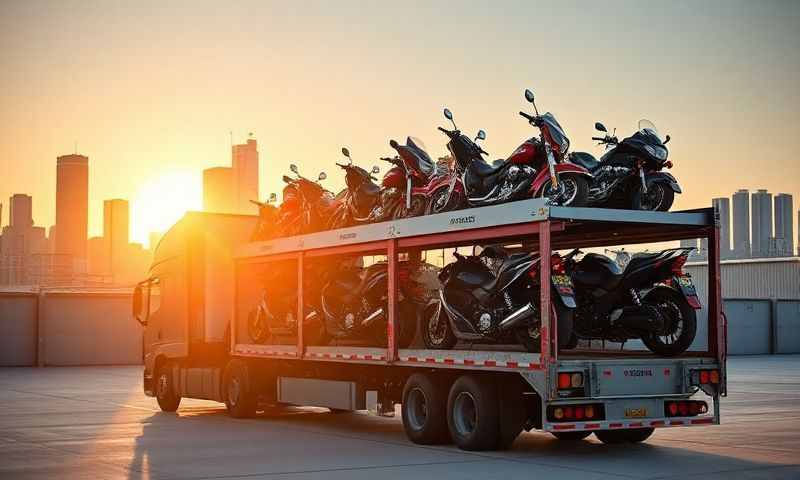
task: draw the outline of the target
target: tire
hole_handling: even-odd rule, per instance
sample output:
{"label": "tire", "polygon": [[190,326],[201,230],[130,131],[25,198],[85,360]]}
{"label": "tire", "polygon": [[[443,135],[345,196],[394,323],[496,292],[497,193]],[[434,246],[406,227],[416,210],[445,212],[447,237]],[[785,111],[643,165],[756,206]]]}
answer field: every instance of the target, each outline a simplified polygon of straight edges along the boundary
{"label": "tire", "polygon": [[234,418],[249,418],[255,416],[257,405],[257,395],[254,390],[253,385],[249,376],[249,371],[246,363],[238,359],[234,359],[229,362],[225,370],[223,377],[223,396],[229,415]]}
{"label": "tire", "polygon": [[432,378],[429,374],[415,373],[409,377],[403,389],[401,411],[404,431],[409,440],[417,444],[429,445],[451,443],[447,420],[447,390],[448,384],[442,382],[443,378]]}
{"label": "tire", "polygon": [[[560,188],[569,188],[569,192],[574,192],[574,194],[569,194],[569,198],[561,200],[553,201],[553,205],[572,207],[585,207],[588,202],[589,182],[584,176],[575,174],[559,174],[559,183],[569,185]],[[537,197],[549,196],[551,183],[548,179],[541,188]]]}
{"label": "tire", "polygon": [[494,383],[482,378],[469,375],[465,375],[456,380],[449,392],[447,407],[447,418],[449,431],[454,442],[460,449],[474,451],[494,450],[500,445],[500,436],[499,405],[496,389]]}
{"label": "tire", "polygon": [[575,431],[571,432],[550,432],[553,436],[559,440],[563,441],[574,442],[581,441],[589,436],[594,432],[590,431]]}
{"label": "tire", "polygon": [[426,214],[434,214],[452,211],[460,209],[466,202],[463,193],[454,189],[449,199],[445,205],[444,200],[447,196],[448,188],[442,188],[432,193],[426,212]]}
{"label": "tire", "polygon": [[247,326],[248,334],[254,343],[259,344],[266,344],[270,336],[270,333],[266,314],[260,307],[248,313],[248,317]]}
{"label": "tire", "polygon": [[421,325],[421,336],[426,347],[430,349],[452,349],[458,341],[452,330],[447,314],[441,306],[440,301],[433,301],[423,309]]}
{"label": "tire", "polygon": [[[667,287],[659,287],[649,292],[643,299],[643,303],[655,306],[664,314],[666,319],[672,323],[679,322],[674,327],[675,332],[668,336],[660,336],[653,334],[642,337],[642,341],[648,349],[657,354],[665,356],[675,356],[684,352],[691,346],[696,334],[696,312],[679,292]],[[675,334],[679,329],[679,333]]]}
{"label": "tire", "polygon": [[640,428],[638,429],[610,430],[599,430],[594,432],[596,437],[605,444],[637,443],[642,442],[649,438],[654,431],[654,428]]}
{"label": "tire", "polygon": [[168,361],[159,366],[155,375],[155,391],[157,402],[161,410],[165,412],[175,412],[178,408],[182,399],[175,390],[174,371],[177,366],[174,362]]}
{"label": "tire", "polygon": [[633,190],[631,201],[631,208],[635,210],[658,211],[668,211],[671,207],[674,201],[674,192],[671,187],[663,183],[653,183],[648,189],[646,193],[642,192],[641,183],[637,183]]}

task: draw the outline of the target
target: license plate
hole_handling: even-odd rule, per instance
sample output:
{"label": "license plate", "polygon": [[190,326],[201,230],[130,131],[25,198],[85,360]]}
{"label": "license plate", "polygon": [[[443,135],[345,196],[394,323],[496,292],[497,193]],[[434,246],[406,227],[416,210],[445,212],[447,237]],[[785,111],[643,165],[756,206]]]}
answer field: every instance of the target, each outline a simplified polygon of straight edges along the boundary
{"label": "license plate", "polygon": [[683,293],[688,296],[693,296],[697,295],[696,290],[691,277],[687,276],[681,276],[677,278],[678,284]]}
{"label": "license plate", "polygon": [[571,278],[566,275],[552,275],[552,281],[555,286],[560,287],[567,287],[571,288],[572,286]]}
{"label": "license plate", "polygon": [[625,418],[642,418],[647,417],[648,413],[646,408],[643,407],[639,408],[626,408],[624,412]]}

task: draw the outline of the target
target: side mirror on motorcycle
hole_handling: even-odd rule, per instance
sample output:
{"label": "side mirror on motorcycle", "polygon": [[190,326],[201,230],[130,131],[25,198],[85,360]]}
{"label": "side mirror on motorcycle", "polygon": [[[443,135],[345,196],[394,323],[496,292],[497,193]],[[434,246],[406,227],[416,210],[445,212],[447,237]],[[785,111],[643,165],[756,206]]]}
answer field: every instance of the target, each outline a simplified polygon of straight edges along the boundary
{"label": "side mirror on motorcycle", "polygon": [[270,193],[267,203],[276,203],[277,201],[277,197],[276,193],[272,192],[274,193]]}
{"label": "side mirror on motorcycle", "polygon": [[607,134],[607,130],[606,128],[602,123],[598,122],[596,122],[595,125],[595,129],[602,132],[606,132]]}
{"label": "side mirror on motorcycle", "polygon": [[453,115],[451,111],[447,108],[445,108],[444,111],[444,116],[449,120],[450,120],[453,125],[454,130],[458,130],[458,129],[453,119]]}
{"label": "side mirror on motorcycle", "polygon": [[327,177],[326,173],[324,172],[320,172],[320,174],[318,176],[318,181],[322,181],[326,179]]}
{"label": "side mirror on motorcycle", "polygon": [[344,146],[341,150],[342,154],[347,158],[349,159],[352,164],[352,158],[351,160],[349,149],[348,149],[345,147]]}
{"label": "side mirror on motorcycle", "polygon": [[480,140],[484,140],[486,139],[486,135],[485,131],[481,129],[481,130],[478,131],[474,141]]}
{"label": "side mirror on motorcycle", "polygon": [[395,149],[397,149],[399,145],[398,142],[393,139],[389,141],[390,146]]}
{"label": "side mirror on motorcycle", "polygon": [[535,98],[534,95],[534,94],[531,90],[527,89],[525,91],[525,98],[529,103],[533,103]]}
{"label": "side mirror on motorcycle", "polygon": [[298,167],[294,164],[290,164],[290,170],[292,173],[299,174],[298,171],[299,173]]}
{"label": "side mirror on motorcycle", "polygon": [[380,168],[376,165],[372,167],[371,172],[372,174],[376,174],[380,173]]}
{"label": "side mirror on motorcycle", "polygon": [[667,144],[670,140],[671,139],[670,135],[666,135],[665,140],[664,139],[663,144]]}

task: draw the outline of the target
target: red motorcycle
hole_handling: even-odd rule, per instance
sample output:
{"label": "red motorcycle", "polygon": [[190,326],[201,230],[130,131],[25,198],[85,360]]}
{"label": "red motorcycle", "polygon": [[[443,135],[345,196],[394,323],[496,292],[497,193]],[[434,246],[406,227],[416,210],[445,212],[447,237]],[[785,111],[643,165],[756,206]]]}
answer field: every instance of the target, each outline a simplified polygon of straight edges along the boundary
{"label": "red motorcycle", "polygon": [[585,168],[566,161],[566,157],[570,143],[562,128],[552,113],[548,112],[540,115],[535,104],[533,91],[526,89],[524,98],[534,106],[535,115],[519,112],[532,125],[540,129],[540,135],[529,139],[515,150],[505,162],[511,164],[529,166],[535,170],[535,176],[529,192],[532,197],[548,197],[552,205],[578,207],[587,206],[589,187],[593,175]]}
{"label": "red motorcycle", "polygon": [[332,193],[321,186],[318,182],[326,179],[326,174],[321,171],[316,182],[299,175],[297,166],[292,164],[289,169],[298,177],[294,179],[283,175],[283,180],[287,185],[283,191],[283,200],[278,213],[279,236],[291,236],[320,231],[326,228],[339,200]]}
{"label": "red motorcycle", "polygon": [[424,146],[420,140],[408,137],[404,146],[394,140],[390,140],[390,146],[396,150],[399,155],[393,158],[380,158],[394,165],[383,177],[382,184],[385,200],[383,204],[385,218],[400,218],[417,216],[457,209],[463,197],[463,190],[460,191],[462,197],[453,196],[452,201],[447,204],[450,208],[446,209],[432,201],[434,192],[440,191],[448,186],[451,181],[451,175],[448,169],[434,163],[426,152]]}

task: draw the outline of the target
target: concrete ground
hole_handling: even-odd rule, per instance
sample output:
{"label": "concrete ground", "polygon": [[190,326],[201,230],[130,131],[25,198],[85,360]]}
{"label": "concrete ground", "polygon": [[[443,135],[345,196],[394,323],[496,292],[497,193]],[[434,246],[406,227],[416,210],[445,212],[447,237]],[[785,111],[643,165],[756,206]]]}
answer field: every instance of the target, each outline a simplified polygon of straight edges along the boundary
{"label": "concrete ground", "polygon": [[507,452],[469,453],[450,447],[426,447],[413,445],[405,439],[400,420],[359,414],[332,414],[323,409],[290,409],[273,416],[244,420],[230,419],[219,404],[200,401],[184,401],[178,415],[159,413],[155,401],[141,393],[141,371],[139,367],[27,368],[0,368],[0,478],[109,478],[340,479],[450,478],[457,479],[513,478],[592,479],[652,479],[656,478],[749,479],[800,478],[800,356],[738,357],[730,360],[729,397],[723,401],[723,425],[658,430],[645,445],[607,446],[592,438],[576,444],[563,443],[544,433],[524,433]]}

